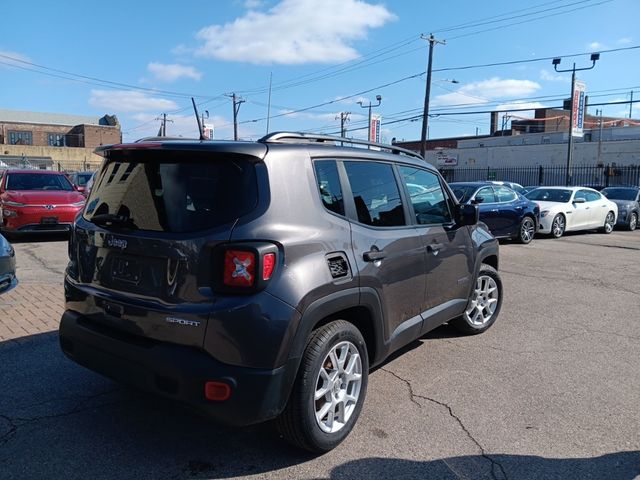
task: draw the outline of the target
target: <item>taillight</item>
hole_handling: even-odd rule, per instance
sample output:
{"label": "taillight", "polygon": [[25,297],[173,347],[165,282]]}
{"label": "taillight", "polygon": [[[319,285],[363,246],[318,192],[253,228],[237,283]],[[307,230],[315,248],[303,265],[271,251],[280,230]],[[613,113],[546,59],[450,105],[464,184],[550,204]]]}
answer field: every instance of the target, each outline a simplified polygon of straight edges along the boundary
{"label": "taillight", "polygon": [[214,279],[214,285],[217,291],[232,293],[250,293],[264,289],[273,276],[278,264],[278,249],[275,244],[263,242],[247,242],[219,246],[213,256],[213,267],[218,272]]}
{"label": "taillight", "polygon": [[224,265],[224,274],[223,281],[224,285],[232,287],[252,287],[255,283],[255,263],[256,257],[253,252],[236,250],[228,250],[225,252]]}

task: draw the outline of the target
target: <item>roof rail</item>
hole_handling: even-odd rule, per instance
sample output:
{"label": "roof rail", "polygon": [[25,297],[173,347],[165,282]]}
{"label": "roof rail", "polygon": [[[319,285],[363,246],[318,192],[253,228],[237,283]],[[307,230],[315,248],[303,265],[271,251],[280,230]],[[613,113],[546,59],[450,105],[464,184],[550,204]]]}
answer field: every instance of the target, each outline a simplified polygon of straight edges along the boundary
{"label": "roof rail", "polygon": [[144,137],[136,140],[132,143],[138,143],[154,141],[167,141],[182,140],[199,141],[199,139],[193,138],[177,137],[155,136],[150,136],[148,137]]}
{"label": "roof rail", "polygon": [[327,135],[303,133],[299,132],[275,132],[266,135],[257,141],[263,143],[279,143],[316,142],[321,143],[330,142],[343,144],[345,143],[353,145],[362,145],[370,147],[375,147],[396,154],[402,154],[422,160],[422,156],[415,152],[401,147],[359,139]]}

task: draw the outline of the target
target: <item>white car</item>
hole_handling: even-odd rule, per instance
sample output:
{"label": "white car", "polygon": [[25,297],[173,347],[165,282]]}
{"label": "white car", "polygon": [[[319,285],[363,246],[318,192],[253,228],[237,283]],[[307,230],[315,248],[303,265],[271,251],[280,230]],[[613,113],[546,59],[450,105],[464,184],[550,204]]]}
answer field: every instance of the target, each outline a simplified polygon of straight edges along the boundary
{"label": "white car", "polygon": [[571,231],[595,229],[599,229],[605,233],[612,233],[618,214],[617,204],[609,200],[596,190],[584,187],[539,187],[529,192],[525,195],[528,199],[537,203],[540,207],[540,224],[539,233],[550,234],[556,238],[561,237],[565,231]]}

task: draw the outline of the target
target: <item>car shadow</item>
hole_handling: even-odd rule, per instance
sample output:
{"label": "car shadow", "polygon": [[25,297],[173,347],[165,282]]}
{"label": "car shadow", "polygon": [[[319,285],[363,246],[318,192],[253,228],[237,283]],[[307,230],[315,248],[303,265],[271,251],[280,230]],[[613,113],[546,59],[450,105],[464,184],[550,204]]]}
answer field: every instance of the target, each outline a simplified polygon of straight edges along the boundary
{"label": "car shadow", "polygon": [[62,241],[67,241],[69,237],[68,232],[40,233],[26,233],[14,234],[5,232],[3,235],[11,244],[34,243],[38,243]]}

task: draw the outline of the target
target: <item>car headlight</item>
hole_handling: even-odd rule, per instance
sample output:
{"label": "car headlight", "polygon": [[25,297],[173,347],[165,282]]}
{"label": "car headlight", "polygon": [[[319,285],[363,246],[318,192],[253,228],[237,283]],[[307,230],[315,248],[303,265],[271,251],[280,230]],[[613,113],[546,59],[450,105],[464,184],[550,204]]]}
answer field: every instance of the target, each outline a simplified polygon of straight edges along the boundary
{"label": "car headlight", "polygon": [[12,210],[8,210],[5,208],[3,208],[2,211],[2,215],[5,217],[17,217],[18,215],[18,213]]}
{"label": "car headlight", "polygon": [[540,216],[543,218],[549,214],[549,210],[544,210],[540,212]]}
{"label": "car headlight", "polygon": [[15,207],[24,207],[25,205],[25,204],[17,202],[11,201],[6,201],[6,200],[2,202],[4,206]]}

